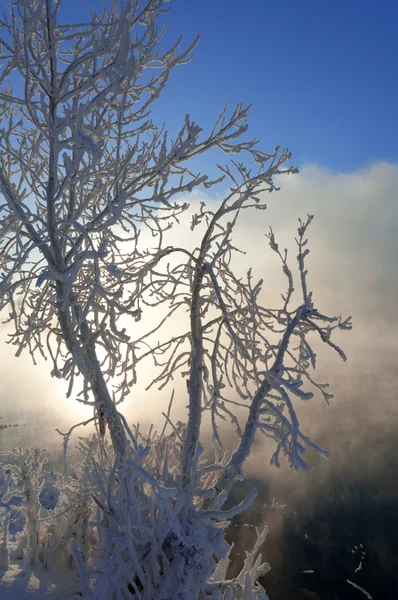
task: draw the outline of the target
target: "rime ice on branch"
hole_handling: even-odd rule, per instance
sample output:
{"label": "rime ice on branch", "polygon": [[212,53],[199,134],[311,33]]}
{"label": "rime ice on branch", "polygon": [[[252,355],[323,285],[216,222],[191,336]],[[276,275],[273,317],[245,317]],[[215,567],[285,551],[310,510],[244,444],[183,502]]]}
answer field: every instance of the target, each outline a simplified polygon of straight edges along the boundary
{"label": "rime ice on branch", "polygon": [[[330,337],[335,329],[350,329],[350,321],[322,315],[308,289],[306,263],[306,230],[312,218],[300,223],[297,240],[300,302],[294,305],[294,275],[271,230],[268,236],[271,249],[279,255],[288,284],[280,308],[265,308],[261,302],[262,281],[255,282],[250,269],[245,280],[234,272],[233,230],[243,209],[265,210],[264,193],[276,190],[275,176],[297,172],[284,164],[291,158],[288,150],[259,151],[256,140],[245,140],[249,107],[224,108],[211,131],[205,132],[187,115],[174,140],[150,119],[151,106],[160,97],[173,69],[190,61],[197,40],[184,47],[180,38],[169,50],[162,47],[163,21],[168,6],[165,0],[112,0],[83,24],[66,24],[60,21],[61,1],[10,0],[0,20],[0,306],[14,327],[10,339],[19,354],[27,349],[33,360],[40,355],[51,362],[52,375],[69,381],[68,394],[92,408],[101,439],[109,426],[112,448],[93,463],[96,480],[91,497],[99,512],[98,529],[101,546],[94,571],[82,577],[84,595],[102,599],[101,581],[113,586],[106,598],[162,598],[162,590],[180,590],[178,598],[260,597],[255,583],[257,564],[233,587],[207,587],[217,563],[227,552],[222,529],[230,515],[221,510],[233,482],[243,476],[243,467],[258,431],[275,440],[276,448],[271,460],[277,467],[282,452],[293,469],[306,468],[303,455],[307,447],[326,454],[301,431],[294,404],[319,392],[327,403],[332,395],[311,376],[316,357],[307,338],[311,331],[346,358]],[[178,372],[187,379],[188,418],[186,424],[174,424],[168,411],[165,424],[173,430],[168,436],[149,435],[145,441],[131,431],[117,407],[131,391],[137,380],[137,364],[151,356],[160,371],[149,385],[167,386]],[[197,248],[165,245],[164,234],[189,206],[184,200],[192,190],[217,185],[229,190],[214,210],[202,205],[190,228],[203,227],[203,235]],[[234,158],[218,167],[221,176],[214,181],[194,171],[192,159],[212,149]],[[216,460],[211,466],[200,463],[200,437],[203,411],[210,411]],[[155,345],[152,338],[170,317],[188,313],[186,332]],[[165,317],[149,331],[134,339],[134,322],[153,306],[164,306]],[[237,434],[237,447],[230,457],[223,455],[219,421],[231,420]],[[87,552],[76,537],[71,549],[81,572]],[[111,556],[118,556],[117,571],[111,581],[106,566]],[[64,434],[65,474],[68,479],[67,445],[72,430]],[[151,233],[151,248],[144,247],[141,241],[144,231]],[[49,563],[53,540],[48,538]]]}

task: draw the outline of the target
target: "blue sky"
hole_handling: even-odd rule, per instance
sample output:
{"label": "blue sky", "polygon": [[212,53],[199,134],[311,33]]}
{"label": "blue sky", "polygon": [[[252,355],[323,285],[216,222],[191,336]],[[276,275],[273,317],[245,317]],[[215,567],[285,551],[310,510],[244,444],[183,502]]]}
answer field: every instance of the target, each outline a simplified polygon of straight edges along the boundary
{"label": "blue sky", "polygon": [[[253,103],[250,132],[260,139],[265,151],[277,144],[292,149],[295,164],[314,162],[334,170],[348,172],[380,160],[398,162],[398,66],[398,37],[397,33],[398,5],[395,0],[333,0],[287,0],[283,2],[259,0],[244,3],[240,0],[172,0],[166,41],[172,41],[182,32],[187,44],[199,29],[202,35],[193,62],[175,72],[155,112],[156,120],[168,122],[172,131],[179,127],[186,112],[203,127],[210,126],[227,99],[236,102]],[[82,3],[76,0],[65,0],[66,9],[77,22]],[[91,5],[98,0],[87,0]]]}

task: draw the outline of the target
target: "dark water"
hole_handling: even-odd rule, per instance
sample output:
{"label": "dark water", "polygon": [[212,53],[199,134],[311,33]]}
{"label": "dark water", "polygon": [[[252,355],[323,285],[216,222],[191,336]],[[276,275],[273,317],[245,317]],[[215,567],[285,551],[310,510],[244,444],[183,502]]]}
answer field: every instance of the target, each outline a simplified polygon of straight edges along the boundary
{"label": "dark water", "polygon": [[[281,497],[279,501],[287,503],[284,508],[272,507],[272,495],[275,491],[262,481],[253,479],[238,486],[230,503],[241,499],[254,485],[259,491],[259,498],[248,514],[238,517],[228,531],[229,539],[235,543],[234,562],[231,569],[231,575],[237,572],[241,566],[245,549],[252,546],[255,540],[254,525],[262,526],[265,520],[270,528],[263,549],[263,559],[270,563],[272,568],[262,582],[270,598],[276,600],[303,600],[307,598],[327,600],[359,600],[367,597],[348,583],[347,578],[364,589],[376,600],[396,600],[398,596],[398,504],[396,498],[381,497],[377,484],[348,482],[343,485],[330,485],[310,498]],[[386,473],[382,477],[397,477],[396,472]],[[261,507],[264,502],[270,505],[266,508]],[[315,571],[311,573],[303,573],[308,570]]]}

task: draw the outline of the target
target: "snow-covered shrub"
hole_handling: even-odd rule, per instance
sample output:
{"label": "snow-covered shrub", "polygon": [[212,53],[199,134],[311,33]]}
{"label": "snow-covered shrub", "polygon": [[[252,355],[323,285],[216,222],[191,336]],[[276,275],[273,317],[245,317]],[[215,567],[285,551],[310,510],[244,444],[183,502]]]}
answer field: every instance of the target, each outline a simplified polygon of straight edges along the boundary
{"label": "snow-covered shrub", "polygon": [[[252,553],[248,553],[242,573],[234,581],[225,581],[229,560],[230,548],[223,535],[230,519],[252,501],[254,494],[234,510],[222,511],[223,498],[219,499],[211,510],[203,510],[203,500],[213,496],[212,475],[222,463],[209,464],[200,458],[203,449],[199,445],[195,461],[196,475],[190,487],[183,489],[180,471],[182,446],[176,437],[184,431],[180,423],[170,435],[154,435],[148,445],[138,444],[137,439],[144,440],[137,428],[121,465],[120,454],[115,459],[111,445],[93,436],[79,439],[78,448],[83,461],[68,455],[75,477],[43,470],[47,460],[42,449],[19,448],[5,455],[5,469],[12,469],[12,490],[1,498],[5,504],[18,496],[22,501],[19,506],[11,505],[11,509],[24,515],[25,523],[12,557],[14,561],[23,558],[24,563],[50,570],[54,564],[76,567],[81,577],[83,597],[98,600],[135,597],[144,600],[162,600],[195,598],[262,599],[267,597],[256,579],[267,572],[269,565],[261,565],[261,556],[257,556],[265,535],[265,529]],[[3,541],[0,550],[3,569],[8,566],[8,514],[4,521]],[[58,502],[45,510],[40,501],[48,505],[48,497],[42,492],[46,484],[58,498]]]}
{"label": "snow-covered shrub", "polygon": [[2,503],[8,507],[7,520],[11,518],[15,528],[22,525],[22,529],[17,535],[17,543],[11,554],[14,560],[23,558],[26,565],[41,565],[50,570],[54,561],[59,565],[72,566],[72,557],[70,550],[70,542],[73,537],[82,549],[84,556],[88,559],[89,551],[90,535],[95,539],[95,534],[89,534],[89,525],[93,503],[90,496],[94,483],[90,473],[93,469],[87,457],[92,455],[93,438],[85,440],[81,439],[77,450],[82,453],[83,465],[76,458],[70,457],[75,463],[75,478],[69,477],[67,482],[62,474],[54,472],[52,468],[45,470],[48,459],[45,455],[45,450],[19,447],[8,453],[2,453],[5,462],[3,467],[8,473],[1,496]]}
{"label": "snow-covered shrub", "polygon": [[[48,507],[46,516],[42,521],[41,544],[43,548],[43,563],[48,570],[54,564],[73,567],[73,558],[70,545],[72,540],[76,541],[84,560],[90,563],[90,550],[95,544],[97,540],[97,533],[90,524],[93,514],[94,504],[92,498],[92,494],[96,489],[92,459],[95,455],[99,461],[103,454],[97,453],[100,444],[96,435],[88,438],[79,438],[79,442],[76,447],[78,457],[69,454],[67,460],[71,465],[66,474],[56,473],[51,469],[50,473],[46,473],[45,480],[47,484],[47,494],[42,494],[42,503]],[[53,502],[54,498],[58,499],[54,506]]]}
{"label": "snow-covered shrub", "polygon": [[[249,505],[254,498],[254,493],[240,507],[227,511],[221,510],[225,499],[220,497],[211,510],[203,510],[203,501],[214,496],[211,475],[223,465],[200,460],[202,449],[199,444],[195,461],[196,476],[189,487],[184,490],[178,466],[181,462],[181,445],[175,442],[176,434],[174,430],[170,435],[154,436],[147,445],[138,444],[135,435],[127,454],[122,460],[119,454],[114,463],[98,463],[98,456],[93,457],[96,482],[92,497],[98,508],[97,515],[91,524],[98,532],[98,545],[93,548],[89,567],[78,539],[74,537],[73,552],[82,581],[85,596],[98,600],[117,598],[138,598],[145,600],[228,598],[239,600],[266,598],[265,592],[256,580],[270,568],[267,564],[261,564],[261,555],[257,556],[267,531],[258,534],[259,540],[252,552],[248,553],[242,572],[236,580],[225,581],[229,558],[230,548],[224,537],[224,530],[229,524],[229,519]],[[112,451],[108,447],[108,458]]]}
{"label": "snow-covered shrub", "polygon": [[40,561],[39,556],[39,547],[40,531],[39,520],[42,507],[39,498],[43,483],[39,481],[42,474],[44,466],[48,460],[44,455],[44,450],[40,448],[22,448],[21,446],[6,453],[0,453],[10,462],[5,464],[3,468],[10,469],[14,483],[13,489],[2,495],[2,503],[8,503],[13,497],[22,499],[18,506],[14,506],[19,513],[25,517],[25,526],[20,541],[20,547],[23,551],[23,560],[26,565],[38,565]]}
{"label": "snow-covered shrub", "polygon": [[9,566],[10,556],[9,558],[8,537],[9,519],[9,515],[6,515],[2,521],[3,526],[2,539],[0,543],[0,569],[7,569]]}
{"label": "snow-covered shrub", "polygon": [[43,482],[40,493],[39,499],[41,504],[44,509],[49,510],[53,510],[57,504],[59,499],[60,491],[57,485],[57,475],[54,471],[50,465],[50,471],[43,471],[41,479]]}

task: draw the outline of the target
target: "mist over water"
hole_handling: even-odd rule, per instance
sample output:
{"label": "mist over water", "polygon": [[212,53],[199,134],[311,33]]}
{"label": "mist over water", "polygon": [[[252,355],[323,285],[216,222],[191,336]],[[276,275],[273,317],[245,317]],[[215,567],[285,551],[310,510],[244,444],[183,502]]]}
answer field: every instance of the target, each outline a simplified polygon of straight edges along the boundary
{"label": "mist over water", "polygon": [[[380,164],[353,175],[333,175],[313,166],[304,169],[301,177],[282,182],[281,204],[269,204],[269,218],[278,239],[280,230],[284,239],[288,239],[292,213],[315,213],[315,220],[309,231],[309,287],[313,290],[316,307],[323,312],[353,316],[354,331],[340,336],[338,341],[347,353],[348,361],[342,364],[327,347],[319,348],[316,381],[328,381],[335,396],[328,408],[320,399],[308,402],[298,410],[302,427],[313,440],[332,453],[329,461],[307,452],[308,472],[295,473],[282,464],[279,470],[268,465],[272,446],[258,439],[246,469],[253,479],[244,486],[256,485],[259,490],[259,499],[250,514],[243,517],[244,523],[261,525],[266,520],[270,529],[264,552],[273,568],[264,583],[271,598],[302,598],[309,597],[327,599],[361,598],[364,594],[345,582],[347,578],[359,584],[376,598],[391,599],[398,597],[398,543],[396,534],[398,523],[398,442],[396,431],[398,420],[398,334],[397,319],[398,209],[395,197],[398,174],[397,166]],[[238,540],[236,552],[243,551],[242,540],[255,535],[248,527]],[[269,508],[274,497],[285,509]]]}
{"label": "mist over water", "polygon": [[[318,359],[317,381],[330,383],[335,396],[329,407],[319,397],[297,406],[303,432],[332,454],[328,461],[307,450],[308,472],[294,473],[282,462],[280,470],[268,465],[274,446],[260,434],[245,469],[250,479],[235,492],[238,498],[254,484],[259,490],[259,498],[251,510],[239,519],[238,524],[261,525],[267,520],[270,530],[265,547],[265,559],[271,563],[272,571],[266,576],[265,585],[270,598],[305,598],[308,589],[323,599],[365,597],[344,580],[348,578],[367,589],[375,599],[398,598],[398,581],[393,565],[398,563],[398,550],[393,527],[397,526],[398,504],[398,321],[397,317],[398,209],[396,194],[398,187],[398,165],[376,164],[354,174],[335,174],[310,165],[298,176],[281,179],[281,192],[269,196],[268,210],[264,213],[243,213],[234,242],[248,254],[236,258],[243,271],[252,265],[255,276],[264,278],[264,296],[272,306],[278,305],[286,284],[279,263],[263,235],[271,224],[281,247],[289,247],[293,273],[296,267],[294,240],[298,217],[315,213],[315,219],[308,232],[310,253],[308,259],[309,287],[314,293],[315,306],[323,313],[352,315],[354,328],[337,339],[349,358],[345,364],[330,348],[317,343]],[[91,416],[91,411],[63,398],[65,386],[49,376],[50,365],[43,362],[34,368],[28,355],[15,359],[11,348],[2,345],[0,426],[17,423],[20,427],[0,429],[0,450],[20,444],[40,445],[60,451],[61,438],[54,428],[64,429]],[[159,393],[155,388],[145,396],[143,382],[125,403],[123,411],[131,422],[160,425],[159,412],[167,409],[170,391]],[[239,534],[236,540],[236,568],[242,558],[243,542],[254,538],[253,527],[238,527]],[[185,409],[186,399],[185,381],[176,381],[176,403],[173,416],[176,421]],[[179,235],[179,244],[194,244],[189,233]],[[360,542],[366,551],[361,569],[355,573],[360,561]],[[273,497],[287,508],[270,508]],[[227,446],[235,447],[232,430],[227,436]],[[149,363],[142,374],[145,379],[152,372]],[[82,428],[76,435],[86,435],[90,430]],[[315,574],[302,574],[302,570],[315,570]]]}

